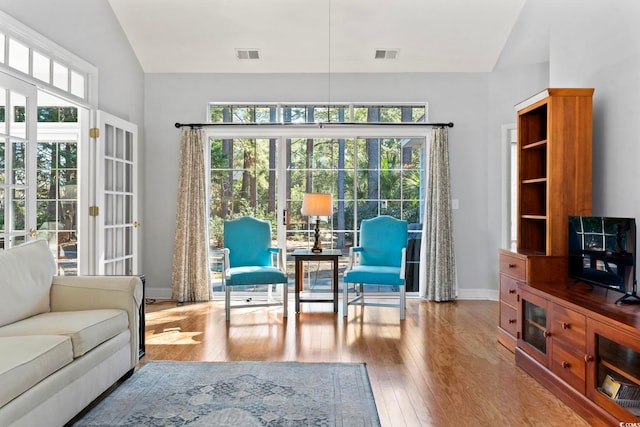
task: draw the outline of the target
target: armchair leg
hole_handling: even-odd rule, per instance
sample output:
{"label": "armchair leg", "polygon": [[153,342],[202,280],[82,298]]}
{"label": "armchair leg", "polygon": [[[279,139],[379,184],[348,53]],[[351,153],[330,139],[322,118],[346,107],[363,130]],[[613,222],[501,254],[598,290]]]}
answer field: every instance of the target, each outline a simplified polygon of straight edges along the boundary
{"label": "armchair leg", "polygon": [[281,283],[282,288],[283,296],[282,294],[283,304],[283,317],[286,318],[288,317],[288,283],[283,283],[282,285]]}
{"label": "armchair leg", "polygon": [[400,310],[400,320],[404,320],[405,318],[406,295],[405,289],[405,285],[401,285],[399,288],[400,294],[400,300],[399,304]]}
{"label": "armchair leg", "polygon": [[348,290],[349,284],[347,283],[343,283],[343,317],[348,317]]}
{"label": "armchair leg", "polygon": [[230,319],[230,296],[231,290],[229,286],[225,286],[225,308],[226,320],[229,321]]}

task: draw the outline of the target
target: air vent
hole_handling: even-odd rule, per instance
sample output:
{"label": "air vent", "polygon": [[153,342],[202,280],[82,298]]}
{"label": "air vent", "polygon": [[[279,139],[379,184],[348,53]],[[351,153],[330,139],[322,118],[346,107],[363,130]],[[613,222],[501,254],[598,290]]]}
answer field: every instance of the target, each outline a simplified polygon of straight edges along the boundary
{"label": "air vent", "polygon": [[392,60],[397,58],[399,54],[399,50],[397,49],[376,49],[375,52],[375,59],[387,59]]}
{"label": "air vent", "polygon": [[259,60],[260,58],[260,51],[257,49],[235,49],[236,53],[236,58],[240,60]]}

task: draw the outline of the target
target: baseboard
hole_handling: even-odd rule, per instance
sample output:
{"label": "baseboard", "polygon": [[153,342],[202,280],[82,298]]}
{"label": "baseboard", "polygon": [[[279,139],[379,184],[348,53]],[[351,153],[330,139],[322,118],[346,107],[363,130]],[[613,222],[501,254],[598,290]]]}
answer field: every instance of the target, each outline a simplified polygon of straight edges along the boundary
{"label": "baseboard", "polygon": [[[458,293],[457,300],[482,300],[499,301],[499,291],[496,289],[458,289]],[[171,289],[156,287],[145,287],[145,297],[151,299],[171,299],[172,294]]]}
{"label": "baseboard", "polygon": [[496,289],[458,289],[458,300],[482,300],[499,301],[499,291]]}
{"label": "baseboard", "polygon": [[164,287],[148,287],[148,285],[145,289],[145,298],[152,299],[171,299],[172,294],[172,290]]}

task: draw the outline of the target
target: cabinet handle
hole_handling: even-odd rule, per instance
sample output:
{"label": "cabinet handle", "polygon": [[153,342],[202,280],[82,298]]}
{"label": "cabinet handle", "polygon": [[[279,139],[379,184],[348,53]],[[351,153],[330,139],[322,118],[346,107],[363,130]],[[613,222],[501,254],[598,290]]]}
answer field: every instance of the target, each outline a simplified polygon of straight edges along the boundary
{"label": "cabinet handle", "polygon": [[566,322],[562,322],[561,327],[562,325],[562,328],[566,330],[569,329],[570,329],[570,324]]}
{"label": "cabinet handle", "polygon": [[563,361],[561,365],[564,369],[570,368],[570,366],[569,362],[565,361]]}
{"label": "cabinet handle", "polygon": [[508,268],[513,269],[511,268],[516,268],[516,264],[509,263],[508,266]]}
{"label": "cabinet handle", "polygon": [[510,324],[514,324],[516,323],[516,319],[509,319],[508,322]]}
{"label": "cabinet handle", "polygon": [[584,357],[585,362],[588,363],[593,361],[594,359],[592,355],[588,354],[587,353]]}
{"label": "cabinet handle", "polygon": [[546,330],[543,332],[543,336],[546,338],[549,338],[551,336],[551,332],[550,332]]}
{"label": "cabinet handle", "polygon": [[514,289],[509,289],[508,292],[510,294],[515,294],[516,292],[516,290]]}

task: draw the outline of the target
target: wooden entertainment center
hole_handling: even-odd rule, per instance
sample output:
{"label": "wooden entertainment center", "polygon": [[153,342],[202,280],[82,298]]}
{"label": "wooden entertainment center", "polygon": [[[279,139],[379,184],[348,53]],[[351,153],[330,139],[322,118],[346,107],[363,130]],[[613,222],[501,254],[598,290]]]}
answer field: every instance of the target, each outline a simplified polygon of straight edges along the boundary
{"label": "wooden entertainment center", "polygon": [[[515,352],[516,364],[539,381],[593,425],[618,425],[619,421],[640,423],[640,306],[615,304],[616,292],[577,283],[570,288],[567,268],[568,250],[568,216],[591,214],[592,120],[592,89],[549,88],[516,106],[518,130],[517,244],[514,250],[499,250],[500,314],[498,328],[498,342]],[[608,397],[609,385],[615,390]]]}

